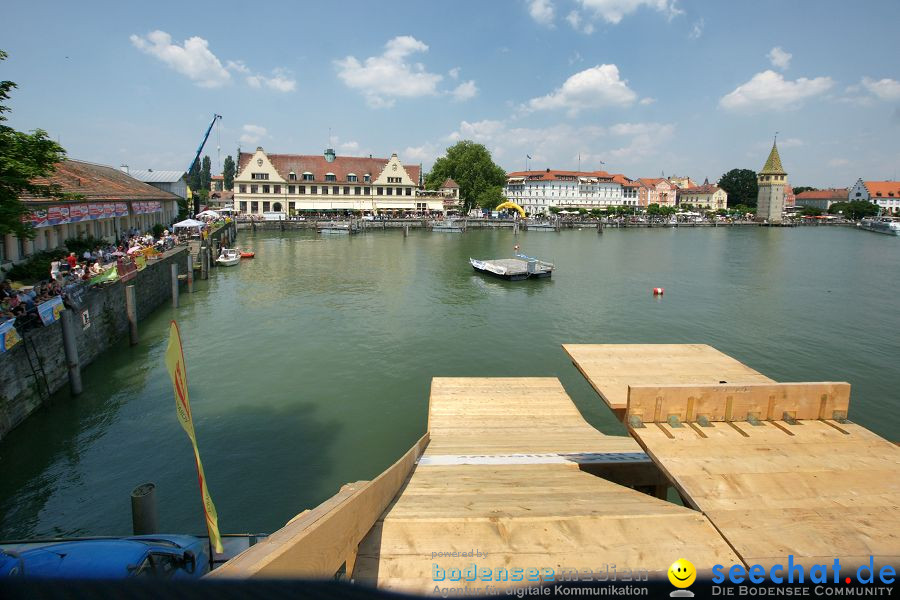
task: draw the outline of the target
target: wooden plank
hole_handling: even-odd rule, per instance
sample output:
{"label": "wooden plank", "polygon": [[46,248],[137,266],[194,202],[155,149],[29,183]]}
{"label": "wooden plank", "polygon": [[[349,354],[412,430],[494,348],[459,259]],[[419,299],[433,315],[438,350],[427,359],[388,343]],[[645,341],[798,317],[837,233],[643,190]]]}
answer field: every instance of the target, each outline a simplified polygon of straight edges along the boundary
{"label": "wooden plank", "polygon": [[262,542],[251,547],[211,573],[207,577],[237,578],[260,577],[331,578],[346,561],[353,563],[360,542],[396,495],[429,442],[427,432],[404,456],[375,479],[358,487],[349,487],[319,507],[294,520]]}
{"label": "wooden plank", "polygon": [[844,382],[818,382],[814,383],[768,383],[733,385],[629,385],[626,415],[639,417],[644,423],[665,422],[674,415],[680,422],[696,422],[704,417],[709,421],[746,421],[751,417],[761,421],[781,420],[786,415],[798,420],[821,419],[833,419],[836,413],[846,418],[849,407],[850,385]]}
{"label": "wooden plank", "polygon": [[705,344],[564,344],[563,348],[570,357],[575,365],[605,402],[619,417],[623,416],[627,405],[629,385],[710,384],[724,382],[737,384],[760,383],[772,383],[771,379],[734,359]]}

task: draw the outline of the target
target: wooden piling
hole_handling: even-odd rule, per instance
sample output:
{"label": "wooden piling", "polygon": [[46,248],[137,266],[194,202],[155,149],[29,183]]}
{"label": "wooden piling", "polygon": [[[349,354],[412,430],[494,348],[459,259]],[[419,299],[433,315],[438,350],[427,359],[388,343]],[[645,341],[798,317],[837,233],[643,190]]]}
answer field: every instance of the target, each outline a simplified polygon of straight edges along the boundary
{"label": "wooden piling", "polygon": [[208,279],[209,259],[209,253],[207,248],[202,247],[200,251],[201,271],[201,280],[205,280]]}
{"label": "wooden piling", "polygon": [[193,293],[194,274],[193,261],[193,256],[188,252],[187,261],[187,286],[189,294]]}
{"label": "wooden piling", "polygon": [[129,324],[129,334],[130,344],[134,345],[138,344],[139,340],[136,309],[136,302],[134,285],[128,285],[125,289],[126,311]]}
{"label": "wooden piling", "polygon": [[61,312],[62,330],[64,349],[68,371],[68,376],[72,395],[79,395],[82,391],[82,384],[77,346],[75,336],[75,318],[73,310],[68,309]]}
{"label": "wooden piling", "polygon": [[179,304],[179,287],[178,274],[179,270],[177,262],[170,265],[171,279],[171,284],[172,304],[173,308],[178,308]]}

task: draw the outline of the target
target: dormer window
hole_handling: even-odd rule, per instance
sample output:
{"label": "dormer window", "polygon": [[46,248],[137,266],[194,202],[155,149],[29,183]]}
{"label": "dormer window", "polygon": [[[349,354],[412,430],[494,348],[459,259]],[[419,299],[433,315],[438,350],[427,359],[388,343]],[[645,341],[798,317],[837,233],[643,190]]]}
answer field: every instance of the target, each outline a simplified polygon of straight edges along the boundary
{"label": "dormer window", "polygon": [[314,175],[310,172],[304,172],[302,175],[302,180],[305,181],[313,181],[315,180]]}
{"label": "dormer window", "polygon": [[357,182],[358,180],[357,175],[353,173],[349,173],[347,176],[347,181],[350,182]]}
{"label": "dormer window", "polygon": [[334,173],[326,173],[325,177],[325,181],[330,182],[334,182],[336,181],[336,177]]}
{"label": "dormer window", "polygon": [[371,180],[371,175],[367,173],[368,174],[364,174],[364,182],[370,182]]}
{"label": "dormer window", "polygon": [[291,171],[289,174],[289,180],[294,181],[296,181],[297,177],[295,172]]}

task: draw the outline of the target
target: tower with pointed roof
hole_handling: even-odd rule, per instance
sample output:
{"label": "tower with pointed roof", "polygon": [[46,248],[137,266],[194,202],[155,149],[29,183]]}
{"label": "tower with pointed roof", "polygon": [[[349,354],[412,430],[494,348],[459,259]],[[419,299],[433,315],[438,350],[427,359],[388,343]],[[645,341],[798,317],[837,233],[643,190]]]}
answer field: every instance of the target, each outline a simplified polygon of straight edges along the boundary
{"label": "tower with pointed roof", "polygon": [[776,139],[766,162],[758,176],[757,220],[766,220],[770,223],[781,223],[785,199],[785,186],[787,182],[787,174],[783,168],[777,148],[777,139]]}

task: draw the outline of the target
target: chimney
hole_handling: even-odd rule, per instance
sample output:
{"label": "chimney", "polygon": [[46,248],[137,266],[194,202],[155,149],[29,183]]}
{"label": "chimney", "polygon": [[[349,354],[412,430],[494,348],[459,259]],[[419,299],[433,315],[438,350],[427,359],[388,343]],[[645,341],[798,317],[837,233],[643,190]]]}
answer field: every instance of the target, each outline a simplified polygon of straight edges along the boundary
{"label": "chimney", "polygon": [[128,174],[129,174],[129,166],[125,164],[121,164],[123,165],[120,165],[120,169],[123,173]]}

